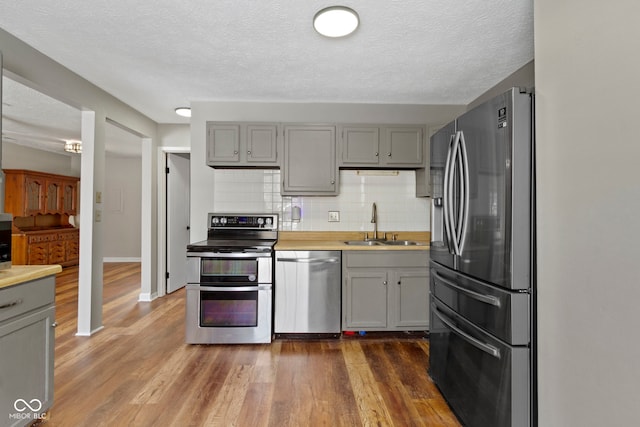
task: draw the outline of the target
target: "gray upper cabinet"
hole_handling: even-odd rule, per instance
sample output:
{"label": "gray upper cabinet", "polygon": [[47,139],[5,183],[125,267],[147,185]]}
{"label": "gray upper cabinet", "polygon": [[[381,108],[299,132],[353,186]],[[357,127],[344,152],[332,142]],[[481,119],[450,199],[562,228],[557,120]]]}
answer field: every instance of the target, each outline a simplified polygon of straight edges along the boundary
{"label": "gray upper cabinet", "polygon": [[[431,137],[443,126],[433,126],[428,129],[428,137],[425,138],[423,151],[425,158],[425,166],[422,168],[416,169],[416,197],[432,197],[432,186],[430,172],[431,159],[430,158],[430,145]],[[455,124],[453,123],[449,125],[449,129],[447,132],[455,133]]]}
{"label": "gray upper cabinet", "polygon": [[284,137],[284,158],[282,170],[283,178],[281,195],[320,195],[329,196],[338,194],[338,177],[336,163],[336,127],[331,125],[285,125],[283,129]]}
{"label": "gray upper cabinet", "polygon": [[339,166],[344,167],[393,168],[417,168],[424,167],[424,143],[425,127],[421,125],[342,125],[340,129],[340,161]]}
{"label": "gray upper cabinet", "polygon": [[214,167],[278,167],[278,125],[266,123],[229,123],[207,122],[207,165]]}

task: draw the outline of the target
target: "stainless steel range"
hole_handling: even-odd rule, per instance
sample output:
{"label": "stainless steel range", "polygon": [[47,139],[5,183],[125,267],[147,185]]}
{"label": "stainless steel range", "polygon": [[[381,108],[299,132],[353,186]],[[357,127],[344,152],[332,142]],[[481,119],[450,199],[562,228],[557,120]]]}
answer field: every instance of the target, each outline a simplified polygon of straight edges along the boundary
{"label": "stainless steel range", "polygon": [[278,214],[230,214],[208,213],[208,240],[187,245],[186,327],[186,342],[194,344],[219,344],[270,343],[272,336],[272,297],[274,262],[273,250],[278,234]]}

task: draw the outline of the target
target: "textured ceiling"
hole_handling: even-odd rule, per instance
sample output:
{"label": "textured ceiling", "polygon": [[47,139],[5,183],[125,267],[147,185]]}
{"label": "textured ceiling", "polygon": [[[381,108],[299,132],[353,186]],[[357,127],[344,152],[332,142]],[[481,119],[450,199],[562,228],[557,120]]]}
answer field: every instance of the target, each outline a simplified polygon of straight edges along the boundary
{"label": "textured ceiling", "polygon": [[[159,123],[185,123],[172,110],[195,100],[433,104],[466,104],[509,74],[533,59],[533,0],[352,0],[336,3],[325,0],[153,0],[61,0],[46,2],[38,0],[3,1],[0,7],[0,27],[67,67]],[[326,39],[313,31],[311,19],[319,9],[334,4],[350,6],[359,13],[361,24],[356,33],[343,39]]]}

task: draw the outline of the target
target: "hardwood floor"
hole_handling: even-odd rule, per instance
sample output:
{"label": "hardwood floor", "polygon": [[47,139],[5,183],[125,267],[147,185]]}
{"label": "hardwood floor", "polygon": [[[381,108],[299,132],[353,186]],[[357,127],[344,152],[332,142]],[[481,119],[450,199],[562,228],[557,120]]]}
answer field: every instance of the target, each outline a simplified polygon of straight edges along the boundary
{"label": "hardwood floor", "polygon": [[104,329],[91,337],[76,337],[77,289],[77,267],[66,268],[57,278],[57,314],[54,405],[42,425],[63,426],[325,426],[456,426],[460,425],[426,373],[429,346],[427,340],[416,338],[349,338],[337,340],[277,340],[269,345],[188,345],[184,343],[184,289],[152,302],[137,302],[140,285],[140,265],[136,263],[107,263],[104,272]]}

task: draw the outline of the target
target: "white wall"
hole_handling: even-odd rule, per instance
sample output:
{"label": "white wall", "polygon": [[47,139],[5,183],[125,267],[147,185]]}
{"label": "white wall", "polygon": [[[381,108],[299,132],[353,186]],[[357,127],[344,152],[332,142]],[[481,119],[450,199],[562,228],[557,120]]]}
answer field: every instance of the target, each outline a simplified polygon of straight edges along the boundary
{"label": "white wall", "polygon": [[638,426],[638,406],[640,402],[640,343],[638,339],[640,292],[639,260],[640,212],[640,141],[638,137],[640,86],[637,79],[640,74],[640,27],[637,20],[640,15],[640,2],[629,0],[606,2],[591,0],[536,0],[535,7],[535,47],[538,215],[538,247],[539,425],[544,427],[589,426]]}
{"label": "white wall", "polygon": [[[215,201],[216,181],[214,169],[206,166],[206,121],[298,122],[303,123],[377,123],[424,124],[428,127],[447,123],[465,110],[465,106],[437,105],[345,104],[267,103],[216,102],[192,102],[191,135],[191,242],[206,239],[206,213],[219,210]],[[327,231],[333,229],[334,224],[324,223]],[[312,226],[315,230],[321,220],[314,221]],[[400,184],[404,191],[407,185]]]}
{"label": "white wall", "polygon": [[[73,167],[72,160],[72,156],[45,151],[27,147],[11,143],[5,141],[2,145],[2,169],[21,169],[37,171],[69,176],[80,176],[79,170]],[[72,155],[78,157],[80,155]]]}
{"label": "white wall", "polygon": [[104,257],[106,261],[139,261],[141,256],[141,157],[123,157],[111,155],[107,155],[105,162],[106,177],[103,198],[104,248]]}

